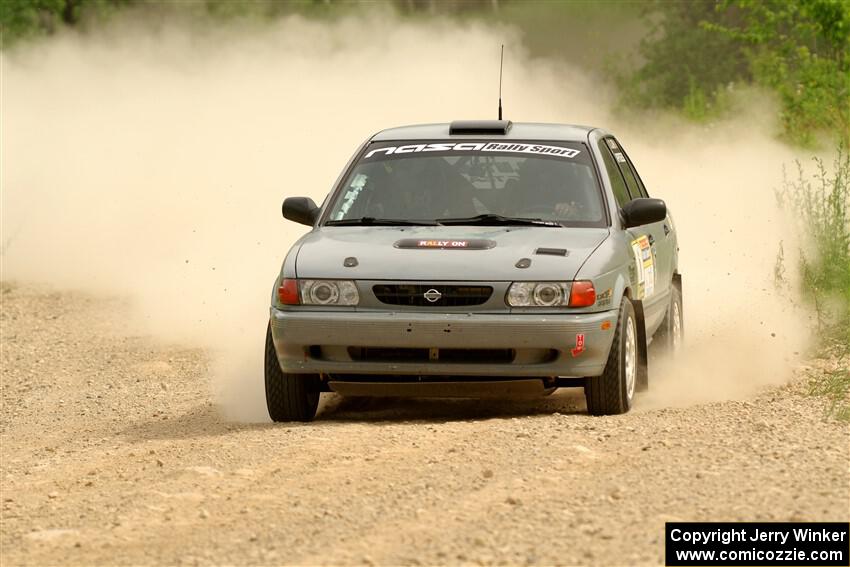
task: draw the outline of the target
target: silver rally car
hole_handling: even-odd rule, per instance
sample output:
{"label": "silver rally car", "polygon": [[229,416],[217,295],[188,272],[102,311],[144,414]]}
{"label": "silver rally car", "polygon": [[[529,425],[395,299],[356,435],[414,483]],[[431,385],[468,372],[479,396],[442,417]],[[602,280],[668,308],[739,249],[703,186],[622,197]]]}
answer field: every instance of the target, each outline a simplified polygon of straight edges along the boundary
{"label": "silver rally car", "polygon": [[357,150],[321,207],[303,196],[284,200],[283,217],[312,227],[291,248],[274,283],[265,351],[265,383],[268,411],[273,421],[311,420],[316,414],[320,392],[333,391],[343,395],[449,397],[539,396],[564,386],[583,386],[590,414],[622,414],[631,408],[636,390],[648,388],[647,346],[653,340],[671,352],[682,342],[683,316],[676,230],[664,202],[651,197],[618,139],[602,129],[569,125],[518,123],[501,121],[457,121],[389,129],[372,136]]}

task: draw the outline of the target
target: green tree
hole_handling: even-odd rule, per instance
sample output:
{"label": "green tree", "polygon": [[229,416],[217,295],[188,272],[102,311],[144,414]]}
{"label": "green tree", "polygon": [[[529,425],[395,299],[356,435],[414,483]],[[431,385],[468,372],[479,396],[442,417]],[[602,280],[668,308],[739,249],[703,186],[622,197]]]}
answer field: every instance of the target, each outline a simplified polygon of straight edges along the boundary
{"label": "green tree", "polygon": [[743,44],[755,79],[759,84],[769,87],[777,93],[782,105],[781,118],[786,136],[792,141],[805,145],[812,145],[818,132],[835,131],[846,145],[850,138],[850,3],[843,0],[798,0],[792,3],[781,0],[734,0],[720,6],[719,10],[739,9],[742,17],[741,25],[704,24],[707,30],[714,30]]}
{"label": "green tree", "polygon": [[101,18],[110,14],[122,7],[133,3],[137,0],[0,0],[0,31],[4,48],[21,39],[53,33],[63,26],[76,26],[86,17]]}
{"label": "green tree", "polygon": [[644,62],[621,81],[624,94],[624,102],[644,107],[673,108],[684,110],[689,117],[699,120],[710,117],[714,112],[724,89],[731,83],[752,80],[747,55],[742,51],[738,40],[704,27],[703,23],[709,20],[733,26],[739,16],[733,9],[719,13],[713,0],[696,0],[691,2],[648,2],[645,7],[645,15],[650,24],[650,31],[640,44],[639,53]]}
{"label": "green tree", "polygon": [[652,2],[647,5],[647,18],[654,23],[654,30],[642,43],[640,53],[644,61],[628,78],[630,102],[646,107],[678,108],[694,119],[709,118],[723,100],[725,86],[740,82],[758,84],[776,93],[781,104],[781,120],[784,136],[793,143],[814,146],[820,133],[835,134],[846,143],[850,138],[850,3],[845,0],[729,0],[696,0],[691,2]]}
{"label": "green tree", "polygon": [[52,32],[61,20],[65,5],[65,0],[3,0],[0,4],[0,31],[4,45],[24,37],[39,33],[47,33]]}

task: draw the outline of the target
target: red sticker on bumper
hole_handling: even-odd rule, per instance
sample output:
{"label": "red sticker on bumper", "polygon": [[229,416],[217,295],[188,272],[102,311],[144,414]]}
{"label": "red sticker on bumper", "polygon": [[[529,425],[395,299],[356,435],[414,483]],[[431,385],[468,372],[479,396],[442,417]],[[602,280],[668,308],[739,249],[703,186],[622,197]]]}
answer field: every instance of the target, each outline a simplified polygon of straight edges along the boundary
{"label": "red sticker on bumper", "polygon": [[571,349],[571,353],[573,357],[576,357],[582,353],[585,349],[585,334],[576,334],[576,344],[575,348]]}

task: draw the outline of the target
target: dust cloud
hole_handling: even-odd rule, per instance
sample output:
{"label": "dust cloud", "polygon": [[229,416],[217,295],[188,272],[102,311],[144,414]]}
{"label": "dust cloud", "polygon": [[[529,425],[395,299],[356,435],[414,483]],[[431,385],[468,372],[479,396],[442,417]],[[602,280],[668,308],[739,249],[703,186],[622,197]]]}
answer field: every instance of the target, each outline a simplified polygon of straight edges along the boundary
{"label": "dust cloud", "polygon": [[64,35],[2,55],[2,278],[127,297],[126,309],[117,314],[132,329],[207,349],[212,353],[211,384],[229,419],[267,420],[262,389],[262,348],[272,285],[287,248],[306,229],[282,220],[279,207],[283,196],[308,195],[321,202],[356,145],[376,130],[395,125],[495,116],[499,44],[506,43],[504,90],[506,116],[515,121],[547,121],[599,125],[615,131],[638,166],[652,194],[668,200],[680,233],[688,349],[674,367],[659,365],[653,392],[638,401],[644,408],[746,395],[755,387],[788,379],[794,352],[803,352],[807,339],[804,325],[772,287],[771,273],[779,243],[785,236],[772,192],[793,153],[771,139],[769,121],[756,119],[701,129],[664,116],[633,118],[613,114],[611,93],[568,64],[530,58],[513,29],[435,21],[413,23],[381,12],[321,23],[292,16],[266,25],[221,26],[119,22],[97,35]]}

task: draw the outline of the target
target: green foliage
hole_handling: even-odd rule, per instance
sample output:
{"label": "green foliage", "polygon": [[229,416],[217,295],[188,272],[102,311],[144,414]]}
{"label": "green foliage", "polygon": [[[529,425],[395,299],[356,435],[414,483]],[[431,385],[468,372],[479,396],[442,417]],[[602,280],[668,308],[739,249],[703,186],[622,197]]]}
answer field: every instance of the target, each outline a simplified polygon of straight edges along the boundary
{"label": "green foliage", "polygon": [[654,32],[643,41],[640,52],[645,62],[627,77],[633,87],[627,96],[640,106],[676,108],[692,119],[703,120],[723,109],[722,101],[726,86],[741,82],[757,84],[775,92],[781,104],[780,118],[784,137],[793,143],[806,146],[815,146],[821,133],[836,135],[846,144],[850,143],[850,3],[845,0],[726,0],[720,3],[706,0],[689,2],[657,2],[649,4],[648,16],[656,20]]}
{"label": "green foliage", "polygon": [[2,35],[2,48],[21,40],[53,33],[61,27],[78,25],[83,19],[99,20],[109,16],[117,10],[133,3],[136,0],[0,0],[0,35]]}
{"label": "green foliage", "polygon": [[2,35],[2,46],[6,48],[22,40],[51,34],[63,27],[76,28],[93,23],[100,23],[121,9],[132,6],[149,11],[164,11],[181,10],[221,20],[240,18],[272,19],[292,12],[310,16],[325,16],[340,15],[358,7],[357,3],[325,0],[200,0],[165,2],[161,0],[0,0],[0,31]]}
{"label": "green foliage", "polygon": [[781,118],[785,134],[791,142],[806,146],[814,146],[818,132],[835,130],[845,142],[850,141],[850,69],[840,69],[836,61],[824,59],[810,54],[804,47],[798,50],[796,69],[790,70],[786,61],[778,61],[766,53],[754,59],[756,74],[778,93],[782,106]]}
{"label": "green foliage", "polygon": [[709,116],[718,94],[731,83],[751,80],[751,75],[747,59],[736,40],[727,36],[704,28],[701,22],[722,18],[724,24],[731,25],[735,14],[715,11],[715,2],[707,0],[695,0],[691,2],[651,2],[646,4],[645,15],[651,25],[651,30],[638,47],[644,63],[620,79],[624,102],[644,107],[687,109],[689,116],[699,119]]}
{"label": "green foliage", "polygon": [[726,93],[726,89],[719,88],[715,91],[711,93],[706,93],[692,75],[689,79],[689,90],[682,102],[682,112],[686,117],[695,122],[707,122],[723,114],[728,109],[728,102]]}
{"label": "green foliage", "polygon": [[[565,61],[580,68],[584,71],[606,78],[609,74],[605,68],[611,62],[622,60],[622,54],[633,51],[640,42],[645,32],[645,26],[640,18],[643,4],[632,0],[607,0],[603,2],[534,0],[506,0],[479,2],[477,10],[472,10],[473,4],[467,0],[461,4],[467,8],[458,14],[461,18],[482,21],[488,24],[507,25],[519,31],[523,46],[532,57],[543,57],[558,61]],[[445,14],[447,2],[438,3]]]}
{"label": "green foliage", "polygon": [[65,0],[3,0],[0,4],[0,32],[2,36],[4,45],[22,38],[39,33],[45,33],[53,31],[62,18],[65,7]]}
{"label": "green foliage", "polygon": [[705,28],[714,30],[741,43],[748,55],[756,82],[774,90],[779,96],[782,106],[781,117],[786,137],[793,142],[804,145],[814,145],[818,131],[835,131],[847,145],[850,140],[850,3],[843,0],[799,0],[795,2],[780,0],[727,0],[724,8],[736,7],[741,10],[742,20],[738,25],[705,24]]}
{"label": "green foliage", "polygon": [[808,387],[808,395],[817,396],[826,398],[828,404],[825,412],[841,421],[850,421],[850,343],[843,343],[838,342],[828,346],[822,354],[827,361],[834,360],[833,367],[819,370],[809,376]]}
{"label": "green foliage", "polygon": [[[799,258],[801,296],[815,309],[823,351],[820,355],[827,360],[827,366],[810,374],[808,394],[827,398],[827,413],[842,421],[850,421],[850,333],[850,152],[841,144],[832,167],[829,172],[821,159],[814,158],[815,175],[807,175],[799,161],[794,179],[786,176],[782,188],[776,193],[780,203],[795,218],[802,242]],[[784,247],[781,243],[774,270],[774,279],[778,286],[786,287]]]}
{"label": "green foliage", "polygon": [[[269,20],[296,13],[308,17],[317,17],[330,18],[343,16],[361,7],[357,2],[313,0],[199,0],[195,3],[211,17],[223,20],[252,18],[262,20]],[[150,4],[156,0],[142,0]]]}
{"label": "green foliage", "polygon": [[839,148],[831,173],[826,168],[822,160],[815,158],[816,174],[810,177],[806,175],[801,164],[797,161],[797,176],[791,180],[786,176],[782,189],[776,193],[780,202],[797,220],[803,245],[800,253],[801,293],[815,308],[821,328],[838,332],[842,341],[850,345],[850,155],[844,147]]}

